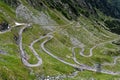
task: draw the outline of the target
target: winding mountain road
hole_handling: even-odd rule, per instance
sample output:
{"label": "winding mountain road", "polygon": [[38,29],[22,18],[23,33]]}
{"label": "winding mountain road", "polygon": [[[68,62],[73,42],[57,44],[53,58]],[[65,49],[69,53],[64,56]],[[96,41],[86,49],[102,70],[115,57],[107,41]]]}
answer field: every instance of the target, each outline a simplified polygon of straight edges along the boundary
{"label": "winding mountain road", "polygon": [[[25,56],[26,55],[23,49],[23,47],[22,47],[22,34],[24,30],[25,29],[31,26],[31,24],[26,24],[26,23],[18,23],[18,22],[15,22],[15,26],[24,26],[23,28],[21,28],[20,32],[19,32],[19,48],[20,48],[20,52],[21,52],[21,58],[24,65],[28,67],[37,67],[40,66],[42,64],[42,60],[38,54],[34,49],[33,46],[37,42],[40,40],[46,37],[46,36],[42,36],[41,37],[33,41],[32,43],[30,44],[29,48],[32,50],[34,56],[36,56],[37,59],[38,59],[38,63],[35,64],[31,64],[28,62],[27,57]],[[53,32],[51,32],[46,35],[49,35],[52,34]],[[72,23],[63,26],[71,25]],[[54,31],[55,32],[55,31]],[[70,64],[69,65],[70,65]]]}
{"label": "winding mountain road", "polygon": [[73,47],[72,50],[73,59],[76,64],[81,65],[83,66],[84,64],[79,63],[76,58],[76,54],[74,49],[78,47]]}
{"label": "winding mountain road", "polygon": [[[84,64],[79,63],[76,58],[75,55],[74,49],[77,47],[73,47],[72,50],[74,58],[75,63],[79,64],[80,65],[81,65],[78,69],[80,68],[81,69],[89,70],[90,71],[97,72],[97,68],[95,67],[91,67]],[[98,71],[101,73],[114,75],[120,75],[120,72],[115,72],[108,70],[106,70],[102,69],[104,70]],[[119,56],[118,58],[114,59],[117,60],[119,58],[120,58]],[[116,61],[113,63],[116,64]],[[110,65],[111,65],[111,64],[110,63]]]}
{"label": "winding mountain road", "polygon": [[[52,57],[61,62],[74,68],[76,68],[80,70],[87,70],[91,71],[96,72],[97,69],[94,67],[87,66],[78,62],[75,56],[75,51],[73,50],[77,47],[73,47],[72,49],[73,59],[74,60],[76,64],[73,64],[65,61],[54,55],[45,48],[45,44],[52,39],[53,39],[52,33],[54,32],[51,32],[44,36],[42,36],[39,38],[35,40],[31,43],[29,47],[32,51],[34,56],[38,59],[38,62],[34,64],[30,64],[28,61],[26,56],[24,55],[26,55],[23,49],[22,44],[22,34],[25,29],[31,26],[30,25],[30,24],[21,23],[17,23],[16,21],[15,26],[22,26],[24,27],[20,29],[19,34],[19,44],[21,59],[24,65],[28,67],[37,67],[41,65],[42,64],[42,60],[37,52],[34,50],[33,45],[42,39],[47,38],[41,43],[40,47],[41,45],[42,50]],[[94,46],[90,49],[90,54],[88,55],[84,55],[84,47],[79,47],[83,50],[80,51],[80,55],[84,57],[91,57],[93,54],[93,49],[97,48],[96,47],[109,42],[112,42],[113,40],[105,42],[104,42]],[[102,73],[114,75],[120,75],[120,72],[114,72],[107,70],[101,70],[100,73]],[[120,58],[120,57],[118,57],[114,59],[114,63],[110,64],[105,63],[104,65],[115,65],[116,63],[118,58]]]}
{"label": "winding mountain road", "polygon": [[90,51],[89,55],[85,55],[84,52],[85,48],[84,50],[84,47],[79,47],[81,48],[80,55],[84,57],[91,57],[93,54],[93,49],[94,49],[99,46],[102,45],[104,45],[106,43],[110,43],[118,39],[117,37],[116,39],[115,39],[108,41],[100,43],[96,45],[91,48],[90,47]]}
{"label": "winding mountain road", "polygon": [[90,47],[90,51],[89,55],[85,55],[84,52],[85,48],[84,50],[84,47],[79,47],[83,50],[80,51],[80,55],[84,57],[91,57],[93,54],[93,49],[97,47],[97,45],[93,46],[91,49]]}
{"label": "winding mountain road", "polygon": [[117,61],[120,57],[120,56],[117,56],[117,58],[116,56],[113,62],[114,63],[108,63],[106,62],[101,65],[106,66],[112,66],[116,65]]}
{"label": "winding mountain road", "polygon": [[19,46],[21,54],[21,58],[24,65],[28,67],[37,67],[41,65],[42,64],[42,60],[34,49],[33,46],[34,43],[39,42],[37,41],[41,39],[41,38],[36,40],[31,43],[30,48],[33,52],[34,56],[36,56],[37,60],[38,58],[38,63],[34,64],[30,64],[27,60],[27,56],[26,58],[25,53],[22,46],[22,36],[23,30],[30,26],[31,25],[23,24],[25,25],[22,24],[20,25],[26,26],[22,28],[19,33],[19,38],[20,42],[19,40]]}
{"label": "winding mountain road", "polygon": [[[81,65],[72,64],[63,60],[49,52],[45,47],[44,45],[53,38],[53,36],[49,34],[48,34],[44,37],[48,37],[48,39],[47,39],[41,43],[41,47],[43,50],[45,52],[52,57],[65,64],[70,66],[74,68],[76,68],[80,70],[84,70],[82,69],[87,70],[95,72],[98,70],[94,67],[91,67],[84,65],[81,64]],[[100,73],[108,74],[115,75],[120,75],[120,72],[115,72],[107,70],[101,70]],[[76,55],[74,53],[76,52],[74,52],[73,55]],[[73,47],[73,49],[74,49],[74,48]],[[76,59],[75,58],[75,60],[76,60]],[[77,63],[78,63],[78,62],[77,61]]]}
{"label": "winding mountain road", "polygon": [[47,50],[44,46],[47,42],[51,40],[53,37],[54,36],[48,34],[44,37],[48,37],[48,39],[47,39],[41,43],[41,47],[43,50],[45,52],[49,55],[61,62],[68,65],[72,67],[76,67],[77,65],[76,64],[72,64],[65,61],[54,55]]}

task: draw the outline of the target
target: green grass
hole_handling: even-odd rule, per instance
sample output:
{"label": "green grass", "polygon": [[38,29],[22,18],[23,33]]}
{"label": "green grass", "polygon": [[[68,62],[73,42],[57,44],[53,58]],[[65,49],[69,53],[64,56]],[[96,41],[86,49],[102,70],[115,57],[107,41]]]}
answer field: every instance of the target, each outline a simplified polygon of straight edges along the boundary
{"label": "green grass", "polygon": [[[55,33],[53,34],[54,38],[45,44],[46,49],[52,53],[53,54],[66,61],[72,63],[76,64],[75,63],[72,59],[72,53],[71,48],[72,50],[73,45],[71,44],[70,37],[74,37],[76,38],[81,42],[85,44],[85,55],[89,55],[89,49],[95,45],[106,41],[112,40],[118,37],[118,35],[112,33],[108,31],[107,31],[99,25],[94,22],[94,20],[89,19],[81,15],[78,21],[80,23],[79,28],[75,26],[77,22],[72,23],[72,21],[69,23],[69,21],[64,18],[61,13],[55,10],[49,9],[43,11],[59,24],[61,26],[58,26]],[[32,68],[30,68],[34,70],[32,75],[31,76],[29,68],[25,67],[22,63],[20,56],[20,54],[19,47],[14,38],[15,36],[18,37],[18,33],[19,31],[23,26],[20,27],[16,27],[11,30],[11,32],[8,32],[4,34],[0,34],[0,50],[6,51],[8,53],[5,55],[0,54],[0,79],[7,80],[12,80],[16,79],[21,80],[34,80],[36,75],[42,76],[40,75],[51,76],[55,76],[61,74],[69,74],[75,70],[71,67],[53,58],[44,52],[40,47],[40,44],[46,39],[41,40],[38,42],[33,46],[34,48],[38,53],[42,59],[43,63],[40,67]],[[99,62],[103,63],[106,62],[110,62],[114,61],[112,57],[115,55],[103,54],[111,50],[112,51],[114,52],[119,49],[119,47],[115,45],[110,43],[105,43],[107,44],[101,45],[93,50],[93,56],[89,58],[85,58],[85,57],[79,55],[80,48],[75,49],[76,55],[77,60],[81,63],[91,66]],[[41,36],[45,35],[51,31],[47,30],[46,30],[42,28],[44,26],[38,26],[40,25],[33,24],[31,28],[26,28],[22,35],[23,37],[23,47],[26,53],[29,57],[29,62],[33,64],[38,62],[36,61],[38,61],[29,48],[30,43]],[[79,72],[79,74],[75,78],[67,79],[64,80],[78,80],[94,78],[97,80],[112,80],[119,78],[119,76],[115,76],[103,74],[87,71]],[[2,9],[6,14],[6,15],[1,12],[0,13],[0,22],[4,20],[8,21],[12,26],[14,20],[20,20],[15,17],[15,11],[9,6],[2,2],[0,2],[0,9]],[[120,68],[119,64],[120,62],[118,60],[118,64],[114,66],[106,66],[102,68],[110,70],[115,71],[120,71],[119,66]],[[39,14],[38,11],[33,8],[32,8],[23,0],[22,0],[23,4],[27,6],[33,13],[35,15]],[[67,36],[63,34],[65,31],[69,34]],[[100,14],[104,18],[106,19],[107,17]],[[108,38],[104,36],[104,35],[111,36]],[[103,23],[102,21],[99,22]],[[70,24],[71,25],[66,25],[68,24]]]}
{"label": "green grass", "polygon": [[71,50],[62,44],[58,41],[54,40],[51,40],[51,41],[47,43],[45,47],[53,54],[57,56],[66,61],[68,61],[72,63],[73,63],[72,57],[71,59],[72,54]]}
{"label": "green grass", "polygon": [[3,11],[1,12],[0,13],[1,14],[0,17],[1,22],[3,20],[7,20],[5,21],[11,22],[15,20],[16,20],[16,16],[14,10],[13,8],[12,10],[12,8],[1,1],[0,2],[0,9]]}
{"label": "green grass", "polygon": [[[73,71],[73,69],[71,67],[64,64],[60,62],[55,59],[54,59],[48,55],[45,55],[47,54],[40,51],[43,51],[39,48],[41,47],[39,46],[44,39],[42,40],[41,40],[34,45],[34,48],[38,50],[35,50],[39,53],[40,53],[41,58],[43,59],[43,63],[41,67],[39,68],[35,68],[35,73],[39,73],[42,74],[44,72],[45,75],[54,75],[62,73],[69,73]],[[23,33],[23,45],[25,49],[25,50],[28,54],[30,57],[30,58],[29,62],[32,63],[36,63],[37,61],[34,57],[32,52],[31,51],[27,46],[29,46],[31,42],[38,38],[46,33],[48,33],[39,26],[35,25],[33,25],[33,27],[26,29]],[[69,50],[65,50],[68,49],[69,48],[65,47],[67,49],[64,50],[71,54],[71,52]],[[57,43],[58,43],[63,46],[59,41],[55,40],[56,42]],[[65,67],[66,65],[66,68],[63,69],[63,65]],[[53,42],[55,46],[55,42],[53,40]],[[58,53],[52,53],[56,55]],[[62,48],[61,51],[64,51]],[[46,44],[49,45],[49,43]],[[57,50],[59,49],[57,48],[56,48]],[[49,67],[49,68],[46,67],[50,66]],[[54,46],[53,48],[55,49]],[[62,54],[61,55],[64,57]],[[58,47],[60,47],[59,45]],[[58,56],[60,56],[59,54]],[[50,49],[50,46],[49,47]],[[60,65],[62,66],[59,66]]]}
{"label": "green grass", "polygon": [[40,47],[40,45],[42,41],[39,42],[34,45],[34,47],[39,54],[43,61],[43,63],[40,69],[35,71],[37,72],[36,73],[42,74],[46,76],[48,76],[46,75],[52,76],[60,74],[67,74],[71,73],[74,69],[71,67],[67,65],[66,65],[59,61],[53,58],[47,54],[43,51],[42,50]]}
{"label": "green grass", "polygon": [[9,55],[11,56],[7,55],[0,55],[1,57],[0,62],[1,60],[0,65],[0,73],[1,71],[0,75],[3,80],[7,79],[7,80],[15,78],[13,79],[32,79],[35,77],[32,78],[32,74],[31,76],[31,77],[30,77],[28,69],[27,70],[21,62],[20,58],[16,56],[13,56]]}
{"label": "green grass", "polygon": [[79,74],[75,77],[71,79],[69,78],[64,80],[91,80],[92,78],[96,80],[114,80],[119,79],[119,76],[115,76],[103,74],[94,72],[86,71],[82,71],[84,72],[79,72]]}
{"label": "green grass", "polygon": [[59,74],[66,74],[71,73],[74,69],[71,67],[62,63],[59,61],[53,58],[47,54],[42,52],[43,53],[40,53],[41,58],[42,56],[43,62],[43,67],[44,73],[43,74],[47,75],[51,75],[51,76]]}
{"label": "green grass", "polygon": [[30,48],[27,46],[24,47],[25,50],[24,51],[26,55],[28,58],[28,62],[32,64],[36,64],[38,61],[38,60],[34,55]]}
{"label": "green grass", "polygon": [[62,24],[63,25],[67,23],[66,19],[65,21],[62,15],[55,10],[52,10],[48,9],[47,11],[48,13],[52,18],[54,20],[60,25]]}

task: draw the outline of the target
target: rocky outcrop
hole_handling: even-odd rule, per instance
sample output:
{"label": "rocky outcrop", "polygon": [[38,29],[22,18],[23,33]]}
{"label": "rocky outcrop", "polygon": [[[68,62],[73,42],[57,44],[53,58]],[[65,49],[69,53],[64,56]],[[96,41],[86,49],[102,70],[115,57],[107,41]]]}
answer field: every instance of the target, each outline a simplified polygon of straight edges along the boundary
{"label": "rocky outcrop", "polygon": [[[38,12],[38,15],[36,12],[36,15],[25,6],[21,4],[22,5],[19,5],[16,9],[16,16],[20,18],[24,18],[23,19],[27,21],[25,22],[31,22],[37,24],[42,25],[44,29],[46,29],[52,31],[56,28],[53,26],[58,24],[55,22],[55,21],[51,19],[49,15],[46,15],[44,12],[40,11],[42,12]],[[49,25],[48,26],[48,24],[49,24]],[[50,24],[51,24],[51,25],[50,26]]]}

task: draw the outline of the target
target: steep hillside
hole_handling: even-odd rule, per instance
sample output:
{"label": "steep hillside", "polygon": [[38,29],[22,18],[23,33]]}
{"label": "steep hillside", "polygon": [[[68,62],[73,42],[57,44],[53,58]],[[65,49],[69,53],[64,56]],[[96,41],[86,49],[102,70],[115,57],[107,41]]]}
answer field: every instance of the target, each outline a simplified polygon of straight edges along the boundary
{"label": "steep hillside", "polygon": [[[65,16],[69,19],[76,19],[78,15],[79,17],[81,13],[85,15],[86,16],[93,15],[91,14],[96,15],[97,13],[96,9],[100,10],[100,11],[109,16],[115,17],[116,18],[120,18],[119,15],[120,17],[119,1],[120,0],[113,0],[115,1],[111,0],[69,0],[71,1],[65,0],[41,0],[42,1],[38,0],[27,0],[25,1],[23,0],[23,2],[27,2],[28,3],[35,8],[39,10],[40,10],[44,7],[48,6],[49,8],[56,9],[64,14],[64,16]],[[22,1],[16,0],[1,0],[4,2],[13,7],[17,7],[20,3]]]}
{"label": "steep hillside", "polygon": [[1,0],[0,3],[0,80],[75,80],[90,79],[90,80],[94,79],[98,80],[98,79],[102,80],[119,79],[120,77],[119,61],[120,57],[120,47],[119,49],[120,43],[119,33],[120,27],[120,12],[119,5],[114,5],[120,1],[116,0],[115,1],[107,0]]}

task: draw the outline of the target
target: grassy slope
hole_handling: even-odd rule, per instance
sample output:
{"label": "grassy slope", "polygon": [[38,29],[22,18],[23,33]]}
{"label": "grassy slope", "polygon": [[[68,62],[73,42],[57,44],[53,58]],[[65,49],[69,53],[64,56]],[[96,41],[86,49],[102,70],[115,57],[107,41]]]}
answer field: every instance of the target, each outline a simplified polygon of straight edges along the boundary
{"label": "grassy slope", "polygon": [[[73,63],[71,49],[73,46],[71,45],[70,38],[71,37],[75,37],[76,38],[86,45],[85,49],[85,54],[89,53],[89,49],[94,45],[99,43],[113,39],[117,37],[118,36],[113,34],[109,32],[108,32],[102,28],[100,28],[100,25],[96,24],[94,24],[94,22],[87,18],[83,16],[80,17],[79,21],[80,25],[78,26],[81,26],[76,28],[74,25],[62,26],[62,25],[69,24],[62,16],[61,13],[60,13],[55,10],[50,10],[50,8],[47,12],[57,23],[61,25],[60,27],[59,28],[63,30],[67,31],[70,37],[65,36],[65,35],[60,34],[60,31],[55,33],[54,35],[54,39],[53,39],[45,45],[48,50],[54,54],[58,56],[66,61]],[[15,34],[17,37],[20,27],[16,28],[13,28],[12,31],[4,34],[0,34],[0,44],[1,44],[0,48],[3,50],[7,51],[8,54],[6,55],[0,55],[0,75],[1,79],[21,79],[26,80],[34,78],[34,76],[29,74],[29,70],[22,64],[20,59],[19,56],[19,50],[18,46],[15,42],[14,38]],[[48,55],[44,52],[42,50],[39,45],[43,40],[34,45],[35,48],[38,53],[39,53],[43,60],[43,65],[37,68],[33,68],[35,74],[43,74],[47,76],[47,75],[51,75],[63,74],[61,73],[67,74],[71,73],[74,69],[54,59]],[[27,29],[23,34],[23,45],[25,49],[25,50],[30,58],[29,62],[32,63],[36,63],[37,61],[35,57],[33,55],[31,51],[28,47],[30,43],[34,40],[38,38],[45,33],[47,33],[50,31],[46,31],[42,29],[39,25],[33,25],[32,28]],[[92,65],[91,61],[92,62],[97,63],[97,58],[102,58],[103,63],[105,61],[111,62],[111,56],[108,55],[104,56],[105,55],[101,52],[104,48],[109,48],[109,49],[113,48],[117,48],[118,47],[114,45],[110,45],[110,46],[106,44],[103,48],[102,46],[96,48],[93,52],[94,52],[93,56],[90,58],[85,58],[79,55],[78,53],[80,49],[76,49],[76,56],[79,62],[80,62],[84,63],[88,65]],[[4,19],[8,21],[9,23],[13,24],[13,21],[16,20],[14,10],[10,7],[5,4],[0,2],[0,9],[4,10],[5,13],[11,17],[6,16],[5,14],[1,13],[0,18],[1,22]],[[79,73],[79,75],[75,78],[72,80],[77,80],[81,78],[81,77],[85,78],[88,77],[88,78],[93,75],[97,76],[94,78],[99,79],[99,78],[103,80],[102,78],[107,79],[109,79],[106,77],[114,77],[110,75],[98,74],[92,72],[86,71],[83,72]],[[101,34],[102,33],[108,36],[111,36],[111,38],[107,38]],[[119,66],[116,66],[115,70],[117,70]],[[109,66],[107,69],[111,69]],[[92,33],[92,37],[91,35]],[[103,59],[104,57],[104,61]]]}
{"label": "grassy slope", "polygon": [[[21,80],[29,80],[27,79],[32,80],[34,77],[34,75],[30,75],[29,73],[29,69],[26,68],[21,62],[21,60],[19,56],[19,50],[18,46],[15,42],[14,37],[16,35],[18,35],[19,28],[14,28],[10,31],[12,32],[8,32],[4,34],[0,34],[0,45],[1,43],[0,49],[7,52],[7,55],[4,55],[0,54],[0,79],[4,80],[8,80],[12,79],[12,80],[16,79]],[[15,20],[18,20],[15,18],[16,16],[13,9],[9,6],[8,6],[0,1],[0,9],[4,12],[0,12],[1,16],[0,14],[0,20],[1,22],[5,20],[6,21],[12,26]]]}

